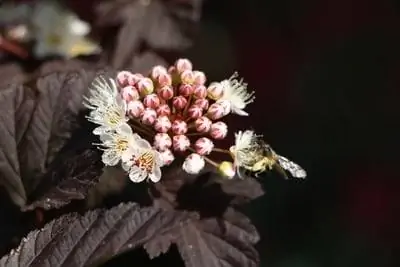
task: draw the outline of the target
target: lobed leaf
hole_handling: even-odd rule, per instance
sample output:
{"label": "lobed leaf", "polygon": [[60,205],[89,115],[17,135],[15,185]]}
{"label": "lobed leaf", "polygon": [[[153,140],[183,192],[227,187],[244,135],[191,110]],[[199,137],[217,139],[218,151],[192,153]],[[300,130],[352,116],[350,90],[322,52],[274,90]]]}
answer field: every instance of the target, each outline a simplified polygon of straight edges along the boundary
{"label": "lobed leaf", "polygon": [[101,263],[115,256],[143,245],[148,240],[157,235],[162,229],[167,230],[188,221],[189,213],[173,211],[164,211],[156,207],[142,208],[133,203],[126,203],[115,207],[109,210],[100,210],[90,211],[82,216],[74,213],[65,215],[49,223],[42,229],[31,232],[27,237],[23,239],[19,247],[0,260],[0,267],[15,266],[25,267],[32,266],[39,267],[43,266],[60,267],[69,266],[73,267],[88,266]]}

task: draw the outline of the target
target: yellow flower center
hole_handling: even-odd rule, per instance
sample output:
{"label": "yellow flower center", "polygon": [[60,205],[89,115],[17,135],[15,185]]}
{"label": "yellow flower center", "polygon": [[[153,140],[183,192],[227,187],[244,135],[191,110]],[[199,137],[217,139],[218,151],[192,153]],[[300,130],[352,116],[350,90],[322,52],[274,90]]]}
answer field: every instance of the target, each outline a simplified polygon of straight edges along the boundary
{"label": "yellow flower center", "polygon": [[121,118],[120,114],[116,111],[114,110],[109,110],[111,111],[107,112],[105,117],[107,122],[111,125],[115,126],[119,124],[121,122]]}
{"label": "yellow flower center", "polygon": [[128,147],[128,140],[124,139],[119,139],[118,141],[117,139],[116,145],[117,146],[115,146],[117,150],[123,152],[121,151],[125,151]]}
{"label": "yellow flower center", "polygon": [[147,171],[147,172],[151,172],[153,168],[155,161],[154,153],[151,151],[147,151],[143,153],[140,156],[135,159],[135,165],[136,165],[140,168]]}

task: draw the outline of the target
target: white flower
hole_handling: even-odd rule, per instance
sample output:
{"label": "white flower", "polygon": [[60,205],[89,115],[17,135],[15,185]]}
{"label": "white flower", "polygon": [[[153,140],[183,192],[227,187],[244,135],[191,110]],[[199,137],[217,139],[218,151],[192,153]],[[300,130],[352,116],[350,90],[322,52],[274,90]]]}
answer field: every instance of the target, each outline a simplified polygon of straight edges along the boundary
{"label": "white flower", "polygon": [[[247,84],[242,82],[244,80],[237,80],[238,74],[235,72],[230,78],[221,82],[220,83],[223,89],[223,93],[221,98],[216,103],[224,103],[224,107],[230,110],[230,112],[243,116],[248,116],[248,113],[242,110],[246,107],[246,105],[254,101],[255,97],[254,96],[254,92],[247,92]],[[229,102],[229,106],[225,105]]]}
{"label": "white flower", "polygon": [[133,133],[129,125],[128,128],[125,127],[121,128],[123,130],[118,133],[114,132],[103,133],[100,137],[101,142],[102,140],[101,146],[104,147],[100,149],[104,151],[102,155],[102,160],[104,164],[110,166],[114,166],[118,164],[120,160],[125,161],[129,160],[133,154],[129,148],[136,145],[136,140],[140,140],[142,138],[138,135]]}
{"label": "white flower", "polygon": [[186,158],[182,166],[183,170],[188,173],[191,174],[197,174],[203,169],[205,165],[205,161],[203,157],[200,155],[196,153],[192,153]]}
{"label": "white flower", "polygon": [[231,152],[234,159],[234,165],[237,169],[238,175],[240,176],[239,168],[242,167],[248,169],[252,168],[256,162],[260,161],[263,157],[263,152],[262,154],[263,149],[262,145],[259,140],[259,136],[254,133],[254,131],[248,130],[241,132],[235,133],[235,145],[230,148],[230,152]]}
{"label": "white flower", "polygon": [[123,161],[122,165],[123,169],[129,173],[129,177],[133,182],[138,183],[148,178],[153,182],[158,182],[161,178],[161,171],[160,167],[164,164],[160,153],[152,148],[149,142],[144,139],[140,138],[140,139],[135,140],[135,145],[129,148],[131,154],[131,158],[125,161]]}
{"label": "white flower", "polygon": [[84,97],[84,104],[87,108],[92,110],[87,118],[90,121],[101,126],[94,129],[93,134],[99,135],[111,131],[115,131],[119,132],[121,127],[125,128],[130,126],[125,123],[129,120],[126,115],[127,106],[125,102],[118,93],[117,86],[114,80],[110,78],[108,81],[103,77],[97,77],[94,81],[89,92],[89,97]]}
{"label": "white flower", "polygon": [[44,57],[50,55],[57,55],[69,58],[81,55],[91,54],[100,52],[99,46],[85,37],[90,31],[90,25],[87,23],[79,19],[76,15],[55,3],[50,1],[40,1],[35,5],[31,16],[32,30],[36,43],[34,48],[34,52],[37,57]]}

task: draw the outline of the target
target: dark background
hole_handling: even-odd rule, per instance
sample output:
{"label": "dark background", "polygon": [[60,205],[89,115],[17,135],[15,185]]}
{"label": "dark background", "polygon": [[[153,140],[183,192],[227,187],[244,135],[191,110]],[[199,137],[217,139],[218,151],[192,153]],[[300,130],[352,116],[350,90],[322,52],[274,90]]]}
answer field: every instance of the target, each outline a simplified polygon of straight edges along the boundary
{"label": "dark background", "polygon": [[256,102],[249,107],[251,121],[239,127],[253,126],[265,135],[266,139],[277,151],[299,163],[308,170],[309,178],[305,181],[270,179],[264,182],[267,195],[250,206],[250,212],[262,235],[259,247],[263,266],[284,267],[311,266],[399,266],[396,257],[400,250],[400,221],[397,216],[400,210],[399,140],[400,134],[400,67],[400,6],[398,2],[387,0],[283,0],[277,1],[262,0],[258,1],[207,1],[202,24],[204,32],[197,43],[198,49],[193,49],[194,58],[209,55],[207,59],[199,60],[205,67],[211,58],[221,58],[220,69],[214,64],[208,68],[225,75],[226,70],[236,69],[257,93]]}
{"label": "dark background", "polygon": [[[400,142],[400,3],[390,0],[255,0],[251,1],[207,0],[204,6],[202,21],[193,47],[184,55],[191,58],[197,68],[205,71],[212,79],[225,79],[236,69],[256,92],[256,102],[247,107],[252,116],[236,128],[252,127],[262,134],[277,152],[288,157],[303,166],[308,172],[307,181],[285,180],[272,176],[262,182],[267,194],[251,204],[248,208],[249,214],[261,233],[261,241],[258,246],[262,261],[262,266],[279,267],[359,266],[372,267],[400,266],[396,257],[400,250],[400,221],[397,216],[400,210],[399,150]],[[81,14],[86,14],[85,1],[70,1]]]}

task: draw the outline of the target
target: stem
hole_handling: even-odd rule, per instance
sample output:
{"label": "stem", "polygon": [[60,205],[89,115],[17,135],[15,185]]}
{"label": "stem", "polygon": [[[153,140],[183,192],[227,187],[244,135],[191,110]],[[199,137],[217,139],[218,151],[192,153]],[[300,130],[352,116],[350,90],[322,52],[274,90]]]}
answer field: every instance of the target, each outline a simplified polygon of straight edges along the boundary
{"label": "stem", "polygon": [[[205,156],[202,157],[206,160],[205,161],[217,168],[219,167],[219,164],[216,162]],[[193,148],[189,147],[188,150],[190,150],[192,152],[196,153],[196,152]]]}
{"label": "stem", "polygon": [[229,150],[217,148],[213,148],[213,151],[221,153],[225,153],[231,155],[231,152]]}

